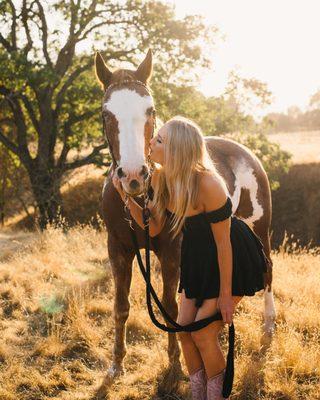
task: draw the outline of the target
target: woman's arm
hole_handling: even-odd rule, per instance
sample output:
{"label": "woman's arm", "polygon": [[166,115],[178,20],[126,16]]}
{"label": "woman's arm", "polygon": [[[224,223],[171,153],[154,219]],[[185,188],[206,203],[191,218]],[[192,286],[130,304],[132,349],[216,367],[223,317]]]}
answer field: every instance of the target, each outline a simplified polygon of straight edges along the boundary
{"label": "woman's arm", "polygon": [[[210,224],[217,248],[218,261],[220,276],[220,282],[219,305],[223,316],[224,322],[231,323],[234,309],[232,297],[232,262],[233,260],[230,236],[231,218],[228,218],[222,221]],[[218,179],[210,175],[211,176],[205,176],[202,180],[201,188],[203,203],[206,212],[218,209],[226,203],[227,195],[224,188]]]}
{"label": "woman's arm", "polygon": [[220,275],[220,296],[232,296],[232,248],[230,238],[230,217],[227,220],[211,224],[211,228],[213,232],[217,248],[218,259]]}

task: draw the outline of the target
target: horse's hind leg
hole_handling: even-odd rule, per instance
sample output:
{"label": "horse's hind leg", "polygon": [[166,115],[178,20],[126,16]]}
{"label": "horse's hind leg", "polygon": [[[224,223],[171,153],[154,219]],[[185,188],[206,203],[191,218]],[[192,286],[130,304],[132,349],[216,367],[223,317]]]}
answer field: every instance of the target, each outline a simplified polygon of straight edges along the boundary
{"label": "horse's hind leg", "polygon": [[264,293],[264,307],[265,311],[264,316],[265,324],[264,329],[265,333],[269,335],[273,334],[275,326],[276,313],[274,300],[272,288],[270,287],[266,287]]}
{"label": "horse's hind leg", "polygon": [[108,376],[111,378],[116,376],[124,372],[123,364],[123,360],[126,354],[126,324],[129,314],[130,305],[129,298],[129,294],[132,277],[132,264],[134,256],[134,253],[129,253],[119,244],[119,240],[114,239],[109,233],[108,238],[108,251],[114,279],[115,290],[114,309],[115,331],[115,338],[113,350],[113,357],[112,364],[108,371]]}
{"label": "horse's hind leg", "polygon": [[270,238],[268,230],[265,223],[264,229],[260,229],[258,234],[264,246],[264,250],[267,257],[269,261],[269,264],[267,269],[267,273],[264,274],[264,284],[265,288],[264,293],[264,332],[268,335],[272,335],[274,331],[275,325],[276,313],[273,292],[272,287],[273,273],[273,263],[271,257],[271,251]]}

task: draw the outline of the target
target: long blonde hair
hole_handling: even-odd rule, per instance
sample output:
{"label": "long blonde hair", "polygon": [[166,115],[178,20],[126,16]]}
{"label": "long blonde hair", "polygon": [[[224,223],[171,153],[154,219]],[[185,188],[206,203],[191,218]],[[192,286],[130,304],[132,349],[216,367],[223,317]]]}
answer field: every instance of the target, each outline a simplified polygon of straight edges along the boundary
{"label": "long blonde hair", "polygon": [[169,120],[165,125],[167,129],[166,141],[164,155],[164,162],[165,168],[161,167],[156,167],[158,175],[154,189],[154,195],[152,203],[153,208],[161,219],[165,217],[166,209],[170,200],[174,206],[170,232],[173,232],[173,239],[177,236],[184,224],[186,211],[190,205],[195,209],[199,188],[199,171],[211,171],[222,183],[227,191],[225,182],[222,177],[218,173],[214,164],[208,153],[202,132],[199,126],[191,120],[180,116],[176,116]]}

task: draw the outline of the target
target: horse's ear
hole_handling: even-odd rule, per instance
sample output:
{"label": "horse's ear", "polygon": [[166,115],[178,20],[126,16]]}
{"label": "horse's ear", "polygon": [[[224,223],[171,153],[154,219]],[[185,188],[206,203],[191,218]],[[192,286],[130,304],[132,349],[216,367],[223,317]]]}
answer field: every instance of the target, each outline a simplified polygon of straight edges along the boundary
{"label": "horse's ear", "polygon": [[139,80],[144,83],[148,83],[149,79],[151,78],[153,66],[152,63],[152,53],[150,48],[144,60],[139,66],[135,73],[138,80]]}
{"label": "horse's ear", "polygon": [[108,68],[105,63],[100,53],[96,51],[95,60],[95,72],[98,79],[103,85],[105,89],[109,84],[112,76],[112,73]]}

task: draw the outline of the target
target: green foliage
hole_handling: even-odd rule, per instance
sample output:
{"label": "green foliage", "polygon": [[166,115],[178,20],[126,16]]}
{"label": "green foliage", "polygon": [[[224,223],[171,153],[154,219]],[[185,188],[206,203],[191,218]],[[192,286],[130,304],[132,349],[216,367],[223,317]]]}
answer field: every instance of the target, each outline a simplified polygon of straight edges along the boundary
{"label": "green foliage", "polygon": [[162,85],[157,83],[152,85],[157,111],[160,118],[165,121],[176,115],[183,115],[195,121],[202,129],[205,135],[218,135],[241,129],[247,129],[256,125],[251,115],[246,115],[233,105],[233,99],[223,97],[225,96],[207,98],[192,86],[179,86],[171,84]]}
{"label": "green foliage", "polygon": [[34,196],[41,213],[41,226],[45,226],[47,215],[50,221],[56,215],[61,196],[59,192],[61,183],[67,171],[89,164],[107,166],[111,160],[102,151],[108,146],[101,132],[101,98],[103,94],[94,74],[93,65],[95,51],[100,50],[110,69],[119,68],[136,69],[147,49],[151,48],[156,60],[153,82],[196,82],[196,70],[210,66],[209,56],[217,37],[217,28],[205,26],[202,18],[198,16],[188,16],[182,19],[176,18],[173,5],[157,0],[123,0],[108,2],[104,0],[84,0],[80,2],[67,2],[60,0],[48,2],[27,0],[23,2],[0,1],[0,24],[3,28],[0,34],[0,103],[6,105],[5,119],[0,118],[0,142],[17,156],[28,172]]}
{"label": "green foliage", "polygon": [[245,111],[255,103],[257,107],[263,107],[270,103],[271,92],[267,88],[266,84],[256,79],[243,78],[232,72],[229,77],[229,81],[224,93],[220,96],[207,98],[192,85],[186,85],[158,82],[151,83],[154,91],[157,109],[160,117],[165,121],[174,116],[179,114],[195,120],[202,129],[205,135],[219,135],[237,131],[256,131],[257,125],[252,116]]}
{"label": "green foliage", "polygon": [[228,97],[234,99],[234,103],[238,110],[242,110],[247,109],[253,106],[258,107],[263,107],[271,104],[272,100],[272,93],[268,88],[266,83],[254,78],[250,78],[250,79],[239,76],[235,71],[230,71],[229,76],[228,83],[226,88],[225,93]]}
{"label": "green foliage", "polygon": [[[165,121],[176,115],[182,115],[195,121],[202,129],[204,135],[222,135],[245,145],[252,150],[262,163],[268,175],[270,181],[271,189],[276,190],[279,186],[279,175],[289,170],[291,155],[287,152],[282,150],[278,144],[269,141],[265,133],[263,125],[258,126],[252,116],[245,114],[240,107],[246,104],[243,96],[236,92],[235,87],[231,92],[228,88],[228,93],[219,97],[213,97],[207,98],[200,92],[191,86],[177,86],[172,84],[162,85],[153,84],[154,95],[159,116]],[[259,84],[257,80],[253,80],[252,84],[254,89],[254,96],[262,96],[261,102],[266,102],[270,92],[263,93],[264,86]],[[247,100],[251,98],[247,90],[249,86],[249,80],[245,79]],[[240,87],[239,81],[237,82]]]}
{"label": "green foliage", "polygon": [[[50,9],[43,3],[42,10],[36,1],[10,7],[6,1],[0,1],[0,7],[3,12],[0,20],[6,27],[2,42],[0,42],[0,87],[4,88],[0,95],[14,97],[22,109],[26,129],[24,133],[28,142],[38,142],[41,135],[49,135],[57,146],[65,145],[67,153],[72,149],[80,150],[84,147],[101,142],[101,122],[99,113],[101,102],[101,89],[94,76],[93,65],[94,50],[99,48],[110,67],[120,67],[119,62],[125,62],[134,70],[141,60],[141,56],[150,46],[157,60],[154,70],[153,81],[158,82],[187,79],[191,82],[195,80],[195,70],[200,67],[208,67],[210,63],[207,53],[201,51],[200,43],[212,49],[218,29],[205,25],[200,16],[188,16],[180,20],[176,18],[173,6],[161,1],[132,0],[111,2],[86,0],[79,4],[58,0],[52,3]],[[86,53],[75,53],[76,48],[85,39],[91,40],[91,46]],[[50,31],[48,21],[51,15],[58,21],[63,21],[61,27],[53,26]],[[50,151],[57,157],[59,153],[52,147]],[[45,154],[49,161],[53,154]],[[21,23],[15,25],[10,22],[14,20]],[[64,35],[69,30],[70,36]],[[44,155],[38,155],[43,159]]]}
{"label": "green foliage", "polygon": [[[262,134],[253,135],[257,127],[255,120],[245,111],[253,100],[257,100],[260,106],[269,103],[271,94],[265,84],[256,79],[242,78],[232,71],[225,94],[208,98],[194,88],[201,70],[210,66],[213,47],[219,35],[217,28],[205,25],[203,18],[196,16],[187,16],[182,19],[176,18],[173,5],[157,0],[123,0],[108,2],[101,0],[84,0],[80,3],[56,0],[49,3],[29,0],[13,3],[0,0],[0,24],[4,26],[0,39],[0,102],[6,103],[6,114],[4,120],[0,114],[0,140],[24,166],[28,172],[36,201],[42,203],[41,211],[59,202],[59,186],[66,171],[88,164],[105,165],[110,162],[110,157],[101,151],[106,145],[101,133],[101,88],[95,78],[93,68],[94,51],[99,49],[111,70],[116,67],[135,69],[141,62],[141,54],[151,47],[155,60],[152,87],[159,116],[164,120],[178,114],[189,117],[199,124],[205,135],[219,135],[234,132],[246,132],[250,135],[239,134],[238,140],[246,144],[255,151],[264,164],[274,185],[278,171],[285,169],[288,158],[276,145],[270,144]],[[79,45],[86,41],[86,51],[80,51]],[[81,151],[87,148],[92,152],[84,157]],[[49,18],[60,22],[53,26],[49,22]],[[91,149],[99,144],[98,150]],[[53,208],[48,215],[57,211]],[[48,193],[47,200],[42,193]],[[72,157],[70,150],[75,150]]]}

